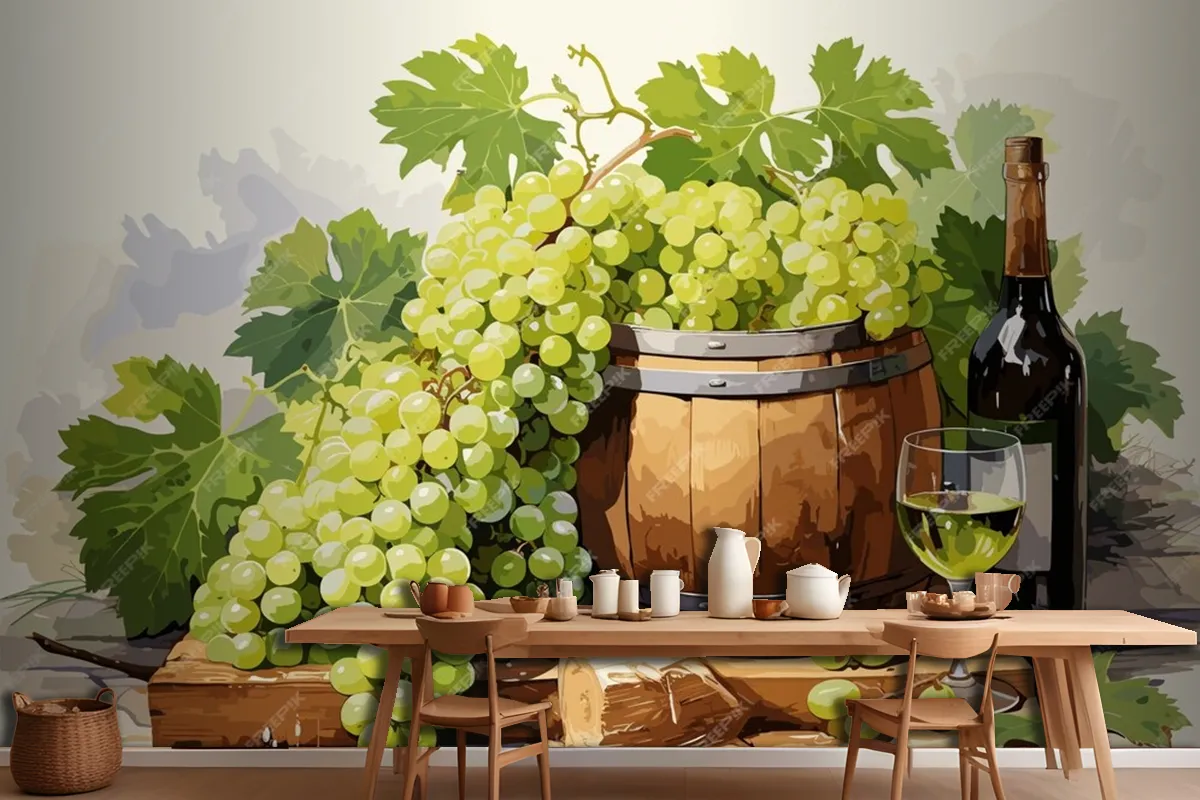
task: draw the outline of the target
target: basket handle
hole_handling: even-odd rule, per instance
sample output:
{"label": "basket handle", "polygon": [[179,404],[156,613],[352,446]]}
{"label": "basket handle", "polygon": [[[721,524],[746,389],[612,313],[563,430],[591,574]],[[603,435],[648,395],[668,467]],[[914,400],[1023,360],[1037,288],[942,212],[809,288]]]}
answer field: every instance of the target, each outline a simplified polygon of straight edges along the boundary
{"label": "basket handle", "polygon": [[117,701],[115,691],[111,688],[107,687],[98,692],[95,698],[96,701],[105,702],[101,699],[107,694],[111,697],[106,701],[111,705],[115,706]]}
{"label": "basket handle", "polygon": [[19,692],[12,692],[12,701],[15,710],[20,710],[25,708],[31,704],[32,702],[28,696]]}

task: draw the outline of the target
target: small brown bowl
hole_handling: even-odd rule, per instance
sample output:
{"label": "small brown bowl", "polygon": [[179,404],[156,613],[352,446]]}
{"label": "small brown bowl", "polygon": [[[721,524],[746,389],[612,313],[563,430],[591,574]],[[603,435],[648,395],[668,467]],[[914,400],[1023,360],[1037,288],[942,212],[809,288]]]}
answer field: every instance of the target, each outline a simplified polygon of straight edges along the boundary
{"label": "small brown bowl", "polygon": [[753,599],[753,612],[756,619],[763,620],[767,620],[779,618],[787,609],[787,604],[785,600],[775,599]]}
{"label": "small brown bowl", "polygon": [[510,604],[514,613],[530,613],[545,614],[547,608],[549,603],[549,597],[531,597],[519,596],[510,598]]}

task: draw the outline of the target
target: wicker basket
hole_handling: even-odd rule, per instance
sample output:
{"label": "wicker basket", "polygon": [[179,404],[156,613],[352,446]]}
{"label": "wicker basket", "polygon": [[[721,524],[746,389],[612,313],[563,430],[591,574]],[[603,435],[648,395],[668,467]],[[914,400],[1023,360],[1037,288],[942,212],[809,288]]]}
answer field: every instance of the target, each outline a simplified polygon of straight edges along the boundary
{"label": "wicker basket", "polygon": [[10,754],[10,767],[13,780],[24,792],[43,795],[68,795],[92,791],[110,785],[121,766],[122,746],[117,716],[115,692],[105,688],[93,699],[59,699],[34,702],[20,692],[12,695],[17,718]]}

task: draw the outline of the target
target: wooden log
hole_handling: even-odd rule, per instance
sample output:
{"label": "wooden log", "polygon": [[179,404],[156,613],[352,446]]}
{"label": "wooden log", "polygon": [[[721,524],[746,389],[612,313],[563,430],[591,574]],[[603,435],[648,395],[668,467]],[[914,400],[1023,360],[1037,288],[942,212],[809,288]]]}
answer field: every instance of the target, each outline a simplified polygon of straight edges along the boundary
{"label": "wooden log", "polygon": [[165,663],[151,678],[147,687],[153,746],[179,748],[232,747],[356,746],[356,740],[341,727],[340,713],[344,698],[329,685],[329,665],[303,665],[291,668],[271,668],[249,672],[205,659],[205,644],[189,636],[178,643],[171,651]]}

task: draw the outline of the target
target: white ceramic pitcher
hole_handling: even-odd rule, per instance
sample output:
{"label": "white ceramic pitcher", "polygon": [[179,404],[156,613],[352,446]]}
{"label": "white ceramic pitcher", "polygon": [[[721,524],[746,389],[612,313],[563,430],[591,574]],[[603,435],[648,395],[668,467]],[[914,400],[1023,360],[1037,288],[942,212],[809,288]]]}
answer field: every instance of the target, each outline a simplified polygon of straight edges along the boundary
{"label": "white ceramic pitcher", "polygon": [[708,614],[713,617],[732,619],[753,617],[753,578],[761,552],[761,541],[756,538],[748,538],[744,532],[736,529],[716,527],[717,540],[708,563]]}

